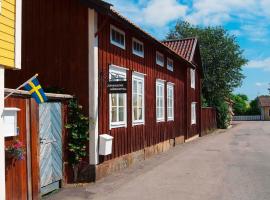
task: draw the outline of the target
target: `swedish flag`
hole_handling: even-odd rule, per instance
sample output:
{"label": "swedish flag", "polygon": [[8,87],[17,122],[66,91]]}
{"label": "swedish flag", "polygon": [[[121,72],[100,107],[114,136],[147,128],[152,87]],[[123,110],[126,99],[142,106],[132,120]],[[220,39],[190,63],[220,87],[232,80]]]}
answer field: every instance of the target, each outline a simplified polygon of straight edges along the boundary
{"label": "swedish flag", "polygon": [[35,78],[31,80],[24,86],[25,90],[29,91],[30,95],[35,99],[38,104],[46,102],[48,100],[37,78]]}

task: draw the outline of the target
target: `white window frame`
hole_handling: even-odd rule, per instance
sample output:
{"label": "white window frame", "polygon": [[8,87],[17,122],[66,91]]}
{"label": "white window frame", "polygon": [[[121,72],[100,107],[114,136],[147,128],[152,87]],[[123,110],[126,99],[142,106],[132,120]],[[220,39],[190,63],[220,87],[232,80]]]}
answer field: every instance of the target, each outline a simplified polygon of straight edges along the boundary
{"label": "white window frame", "polygon": [[[164,63],[165,59],[164,54],[163,54],[158,51],[156,53],[156,64],[162,67],[164,67]],[[163,57],[163,62],[159,61],[158,59],[158,55],[162,57]]]}
{"label": "white window frame", "polygon": [[[142,58],[144,58],[144,43],[137,39],[133,37],[132,40],[132,50],[133,54]],[[138,44],[142,45],[142,52],[139,52],[134,49],[134,42],[138,43]]]}
{"label": "white window frame", "polygon": [[[174,83],[168,82],[167,85],[167,121],[174,121],[174,95],[175,97],[174,92]],[[169,108],[168,103],[170,99],[168,93],[169,95],[169,90],[172,90],[172,98],[171,96],[172,102],[172,108],[171,106],[172,112],[172,116],[169,116]]]}
{"label": "white window frame", "polygon": [[[133,126],[140,125],[144,125],[145,123],[145,75],[141,73],[137,72],[133,72],[132,77],[132,122]],[[142,119],[140,120],[135,120],[134,117],[133,108],[134,110],[133,100],[133,96],[134,86],[133,82],[135,81],[142,82]]]}
{"label": "white window frame", "polygon": [[[110,25],[110,40],[111,44],[115,45],[116,46],[125,50],[126,42],[125,32],[114,26],[115,25]],[[112,35],[112,30],[117,31],[115,32],[119,32],[119,33],[124,35],[124,45],[118,43],[114,41],[113,42]]]}
{"label": "white window frame", "polygon": [[196,113],[196,111],[197,107],[196,109],[197,105],[196,107],[197,103],[196,102],[192,102],[191,105],[191,125],[195,125],[196,123],[196,116],[197,118]]}
{"label": "white window frame", "polygon": [[196,78],[195,73],[196,75],[195,70],[196,69],[190,69],[190,74],[191,88],[195,89],[196,85]]}
{"label": "white window frame", "polygon": [[[157,79],[156,82],[156,118],[157,122],[164,122],[165,120],[165,81],[163,80]],[[163,107],[160,107],[163,111],[163,116],[159,117],[158,115],[158,111],[157,111],[159,107],[158,108],[158,101],[160,97],[162,98],[163,103]],[[163,96],[159,96],[158,95],[158,86],[162,87],[163,91]]]}
{"label": "white window frame", "polygon": [[[167,68],[168,70],[173,72],[174,70],[174,61],[172,59],[168,58],[167,59]],[[172,66],[169,66],[169,62],[173,63],[172,64]]]}
{"label": "white window frame", "polygon": [[[110,121],[109,119],[110,126],[110,130],[114,128],[127,127],[127,95],[128,94],[124,93],[124,120],[119,122],[112,122],[112,107],[111,102],[112,94],[109,94],[109,115]],[[127,71],[128,69],[114,65],[110,65],[109,68],[109,77],[111,77],[111,73],[115,73],[120,75],[124,77],[126,80],[127,76]]]}

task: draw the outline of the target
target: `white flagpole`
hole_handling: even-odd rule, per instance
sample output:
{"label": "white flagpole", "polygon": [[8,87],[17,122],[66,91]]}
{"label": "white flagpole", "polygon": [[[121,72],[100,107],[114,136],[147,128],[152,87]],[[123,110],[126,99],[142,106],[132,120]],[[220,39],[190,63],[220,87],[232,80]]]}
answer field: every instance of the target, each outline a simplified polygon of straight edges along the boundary
{"label": "white flagpole", "polygon": [[[35,74],[35,75],[21,85],[17,88],[14,90],[18,90],[23,87],[29,82],[33,80],[34,78],[38,77],[38,74]],[[15,93],[15,91],[10,93],[6,96],[5,97],[4,99],[6,99],[14,93]]]}

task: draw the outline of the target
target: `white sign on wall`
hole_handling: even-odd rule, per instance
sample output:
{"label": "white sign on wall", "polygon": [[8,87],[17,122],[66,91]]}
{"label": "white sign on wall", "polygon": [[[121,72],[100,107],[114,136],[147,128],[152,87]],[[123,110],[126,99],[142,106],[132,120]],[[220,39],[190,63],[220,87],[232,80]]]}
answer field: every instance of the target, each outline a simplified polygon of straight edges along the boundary
{"label": "white sign on wall", "polygon": [[17,112],[21,110],[17,108],[4,108],[3,115],[3,128],[4,128],[3,132],[5,137],[11,137],[16,136],[18,135],[17,120]]}
{"label": "white sign on wall", "polygon": [[0,0],[0,16],[2,13],[2,0]]}

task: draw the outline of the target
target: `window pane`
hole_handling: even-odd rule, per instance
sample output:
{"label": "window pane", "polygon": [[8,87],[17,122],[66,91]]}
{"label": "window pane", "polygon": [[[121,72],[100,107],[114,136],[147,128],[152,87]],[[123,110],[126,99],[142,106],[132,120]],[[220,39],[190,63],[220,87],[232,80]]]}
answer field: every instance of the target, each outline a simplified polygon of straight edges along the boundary
{"label": "window pane", "polygon": [[142,96],[140,94],[139,96],[137,96],[138,100],[137,104],[138,102],[137,106],[140,108],[142,108]]}
{"label": "window pane", "polygon": [[117,99],[117,94],[111,94],[111,106],[113,107],[117,106],[117,100],[116,97]]}
{"label": "window pane", "polygon": [[142,120],[142,108],[139,108],[138,111],[138,116],[137,120]]}
{"label": "window pane", "polygon": [[112,119],[110,120],[113,122],[117,122],[117,109],[115,106],[113,109],[112,107],[111,115]]}
{"label": "window pane", "polygon": [[137,108],[135,106],[133,109],[134,120],[137,120],[138,119]]}
{"label": "window pane", "polygon": [[119,119],[120,123],[122,121],[124,121],[124,109],[125,108],[121,107],[119,109]]}
{"label": "window pane", "polygon": [[118,94],[119,98],[119,102],[118,105],[120,106],[124,106],[124,94]]}
{"label": "window pane", "polygon": [[143,84],[140,80],[138,83],[138,93],[140,94],[144,93],[142,92],[143,90]]}
{"label": "window pane", "polygon": [[133,82],[133,92],[136,93],[137,93],[137,81],[135,79]]}

